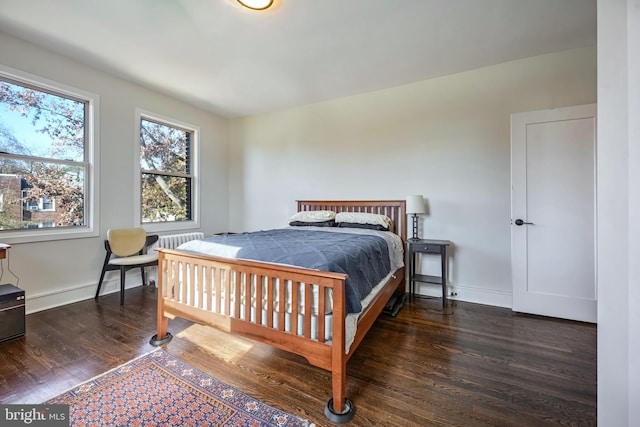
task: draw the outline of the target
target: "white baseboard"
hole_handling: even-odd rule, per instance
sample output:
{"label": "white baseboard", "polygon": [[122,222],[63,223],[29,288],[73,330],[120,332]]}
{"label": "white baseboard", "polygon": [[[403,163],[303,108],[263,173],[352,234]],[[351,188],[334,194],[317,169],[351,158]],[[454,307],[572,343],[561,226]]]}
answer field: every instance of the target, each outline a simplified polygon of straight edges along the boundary
{"label": "white baseboard", "polygon": [[[98,283],[90,283],[33,295],[26,294],[26,313],[28,314],[94,298]],[[508,308],[512,308],[512,293],[448,284],[448,299]],[[442,296],[441,286],[434,284],[416,283],[416,293],[423,296],[438,297]],[[104,281],[100,296],[119,292],[119,278]],[[126,280],[126,289],[142,286],[141,281],[134,278]],[[453,293],[458,295],[451,295]]]}
{"label": "white baseboard", "polygon": [[[448,299],[481,304],[507,308],[512,308],[512,294],[508,292],[497,291],[450,284],[447,287]],[[419,295],[434,297],[442,297],[442,289],[440,285],[416,282],[416,294]]]}
{"label": "white baseboard", "polygon": [[[97,287],[97,283],[90,283],[56,290],[52,291],[35,294],[26,293],[26,314],[29,314],[69,304],[94,298]],[[100,294],[101,296],[117,292],[119,292],[120,285],[119,278],[111,280],[104,280]],[[143,285],[139,277],[138,280],[127,278],[125,289],[135,288]]]}

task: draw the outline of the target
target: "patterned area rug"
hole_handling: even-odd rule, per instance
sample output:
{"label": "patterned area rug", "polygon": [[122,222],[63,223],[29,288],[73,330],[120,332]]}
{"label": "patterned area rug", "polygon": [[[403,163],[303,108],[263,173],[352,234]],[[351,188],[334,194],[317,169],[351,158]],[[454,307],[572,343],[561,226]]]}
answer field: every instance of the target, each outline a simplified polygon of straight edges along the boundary
{"label": "patterned area rug", "polygon": [[224,426],[249,427],[270,426],[295,427],[299,426],[314,427],[310,422],[264,404],[192,367],[161,350],[156,350],[105,373],[45,402],[49,404],[70,404],[70,426]]}

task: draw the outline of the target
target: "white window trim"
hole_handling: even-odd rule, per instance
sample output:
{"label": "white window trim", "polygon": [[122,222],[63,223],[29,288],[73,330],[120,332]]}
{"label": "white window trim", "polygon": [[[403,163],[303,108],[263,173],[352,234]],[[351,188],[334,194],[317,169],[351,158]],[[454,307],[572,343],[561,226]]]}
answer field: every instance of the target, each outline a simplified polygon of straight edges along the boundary
{"label": "white window trim", "polygon": [[99,167],[100,163],[99,158],[100,147],[99,140],[100,96],[96,94],[19,70],[8,67],[0,64],[0,75],[4,77],[62,94],[74,98],[88,101],[88,117],[86,121],[87,129],[87,141],[85,141],[85,151],[87,156],[88,172],[85,178],[85,196],[86,210],[83,227],[34,229],[24,231],[18,230],[1,232],[0,239],[6,243],[20,243],[61,240],[99,236]]}
{"label": "white window trim", "polygon": [[[136,108],[135,113],[135,126],[134,181],[137,185],[134,185],[134,221],[133,225],[136,227],[142,227],[149,232],[168,232],[200,228],[200,208],[199,155],[200,126],[198,126],[160,115],[140,108]],[[168,125],[186,129],[193,132],[193,140],[191,143],[191,158],[192,194],[193,199],[191,207],[192,211],[192,221],[187,221],[148,223],[142,223],[141,212],[141,192],[140,181],[141,177],[140,160],[140,125],[141,119],[145,119],[158,122],[164,123]]]}

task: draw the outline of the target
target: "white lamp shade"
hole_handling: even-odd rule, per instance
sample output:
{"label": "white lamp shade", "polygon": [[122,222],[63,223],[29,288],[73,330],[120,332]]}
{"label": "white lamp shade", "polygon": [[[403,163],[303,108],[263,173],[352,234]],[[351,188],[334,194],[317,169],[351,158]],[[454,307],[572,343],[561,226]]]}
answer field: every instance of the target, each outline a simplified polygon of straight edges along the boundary
{"label": "white lamp shade", "polygon": [[406,203],[406,212],[410,214],[422,214],[426,213],[424,200],[422,195],[411,195],[407,196]]}

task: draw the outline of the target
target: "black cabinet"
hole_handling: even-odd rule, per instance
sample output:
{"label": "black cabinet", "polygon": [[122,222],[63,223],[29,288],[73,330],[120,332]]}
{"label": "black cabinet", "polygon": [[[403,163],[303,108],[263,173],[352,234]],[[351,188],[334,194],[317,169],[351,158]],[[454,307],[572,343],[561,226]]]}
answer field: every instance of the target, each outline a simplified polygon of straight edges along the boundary
{"label": "black cabinet", "polygon": [[[410,300],[413,300],[415,296],[415,283],[418,282],[438,284],[442,286],[442,301],[443,307],[447,307],[447,248],[450,244],[450,240],[409,239],[407,242],[408,247],[409,279],[409,292]],[[441,276],[418,274],[416,272],[417,258],[418,254],[423,254],[440,255]]]}
{"label": "black cabinet", "polygon": [[4,284],[0,286],[0,342],[11,339],[23,336],[25,335],[25,291],[10,284]]}

